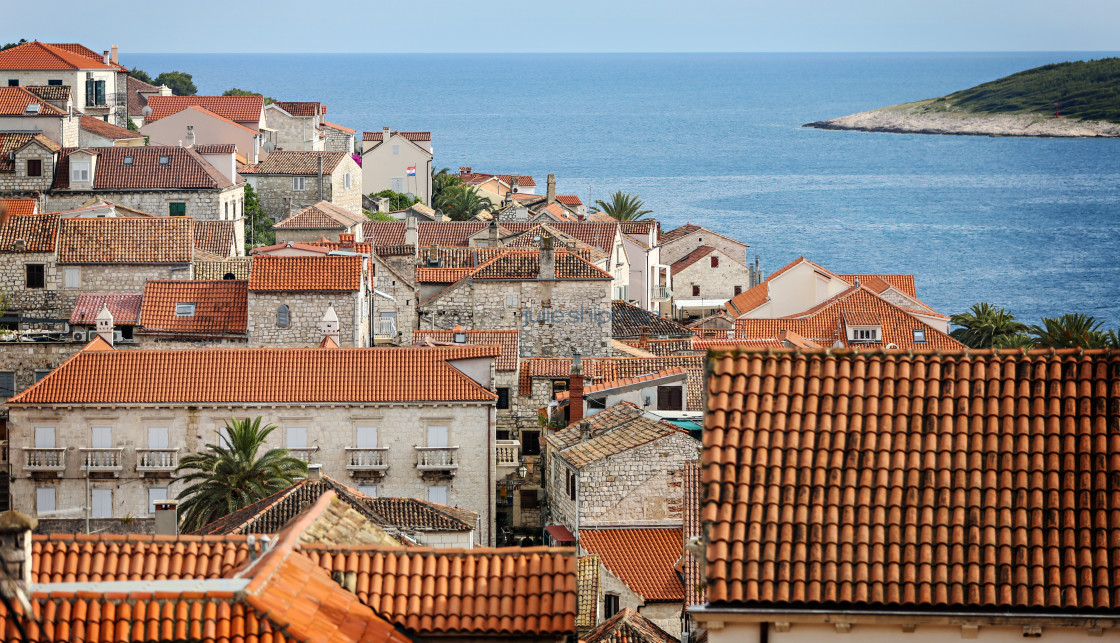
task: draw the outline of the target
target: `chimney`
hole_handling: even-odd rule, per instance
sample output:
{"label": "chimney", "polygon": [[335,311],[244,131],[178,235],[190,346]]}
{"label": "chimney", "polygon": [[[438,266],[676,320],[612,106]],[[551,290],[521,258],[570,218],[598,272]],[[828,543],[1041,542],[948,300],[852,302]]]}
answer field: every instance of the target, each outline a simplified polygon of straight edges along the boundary
{"label": "chimney", "polygon": [[353,249],[355,245],[355,235],[351,233],[343,233],[339,235],[339,244],[340,248],[349,249]]}
{"label": "chimney", "polygon": [[556,201],[556,189],[555,174],[548,174],[547,180],[546,203],[550,204]]}
{"label": "chimney", "polygon": [[319,323],[319,329],[324,340],[331,338],[337,345],[339,337],[340,327],[339,319],[332,304],[328,304],[327,310]]}
{"label": "chimney", "polygon": [[308,464],[307,468],[308,472],[307,481],[320,481],[322,478],[321,468],[322,464]]}
{"label": "chimney", "polygon": [[388,143],[391,137],[391,131],[390,127],[386,126],[383,129],[383,143]]}
{"label": "chimney", "polygon": [[[582,373],[581,360],[581,354],[577,348],[573,353],[571,369],[569,380],[569,424],[579,422],[583,419],[584,411],[584,378]],[[583,430],[583,426],[581,424],[581,434]]]}
{"label": "chimney", "polygon": [[464,175],[471,174],[473,168],[470,166],[461,166],[460,165],[459,170],[461,176]]}
{"label": "chimney", "polygon": [[111,45],[111,62],[114,64],[118,64],[118,56],[119,50],[118,46],[114,44],[115,45]]}
{"label": "chimney", "polygon": [[96,333],[111,346],[114,344],[114,319],[106,304],[96,318]]}
{"label": "chimney", "polygon": [[193,148],[196,142],[196,138],[194,129],[194,125],[187,125],[186,142],[186,147]]}
{"label": "chimney", "polygon": [[110,51],[108,50],[104,50],[103,53],[103,62],[106,66],[110,64]]}
{"label": "chimney", "polygon": [[5,567],[8,573],[0,585],[0,591],[8,598],[23,597],[18,601],[26,605],[26,597],[31,583],[32,567],[31,557],[32,553],[32,531],[37,525],[37,519],[13,510],[0,514],[0,561]]}
{"label": "chimney", "polygon": [[650,337],[650,328],[647,326],[639,326],[639,347],[644,350],[648,350]]}
{"label": "chimney", "polygon": [[491,219],[488,229],[488,247],[495,248],[499,246],[499,237],[498,218],[496,216]]}
{"label": "chimney", "polygon": [[542,236],[539,257],[539,267],[538,280],[555,280],[555,271],[553,241],[552,236],[546,233]]}
{"label": "chimney", "polygon": [[432,243],[428,250],[427,262],[429,266],[438,266],[439,262],[439,255],[438,244]]}
{"label": "chimney", "polygon": [[158,535],[173,536],[178,536],[178,521],[177,510],[178,500],[174,499],[165,499],[163,500],[154,501],[155,517],[155,532]]}
{"label": "chimney", "polygon": [[323,184],[324,178],[323,157],[321,153],[317,154],[318,164],[318,200],[322,201],[324,197],[324,193]]}
{"label": "chimney", "polygon": [[406,215],[406,222],[405,237],[404,241],[406,245],[417,246],[418,242],[417,220],[415,215],[410,209]]}
{"label": "chimney", "polygon": [[590,422],[586,420],[580,421],[580,441],[584,442],[590,439]]}
{"label": "chimney", "polygon": [[518,192],[520,177],[519,175],[513,175],[511,178],[511,194]]}
{"label": "chimney", "polygon": [[377,199],[377,207],[379,212],[386,213],[390,211],[390,199],[387,197],[382,197]]}

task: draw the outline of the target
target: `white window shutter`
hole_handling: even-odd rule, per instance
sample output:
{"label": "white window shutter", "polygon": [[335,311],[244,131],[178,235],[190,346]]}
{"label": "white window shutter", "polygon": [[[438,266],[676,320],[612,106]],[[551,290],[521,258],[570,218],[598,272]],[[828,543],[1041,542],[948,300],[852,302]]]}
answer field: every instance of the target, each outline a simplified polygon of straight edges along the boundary
{"label": "white window shutter", "polygon": [[169,431],[167,427],[148,427],[148,448],[157,449],[165,449],[170,448],[169,443]]}
{"label": "white window shutter", "polygon": [[113,494],[111,489],[92,489],[92,518],[111,518],[113,514]]}
{"label": "white window shutter", "polygon": [[40,487],[36,489],[36,512],[42,514],[52,512],[56,510],[56,490],[52,487]]}
{"label": "white window shutter", "polygon": [[371,449],[378,448],[377,426],[359,426],[355,428],[356,434],[356,448],[363,449]]}
{"label": "white window shutter", "polygon": [[286,446],[289,448],[305,448],[308,446],[307,441],[307,427],[287,427],[287,442]]}
{"label": "white window shutter", "polygon": [[445,447],[449,446],[448,441],[448,426],[428,425],[427,447]]}
{"label": "white window shutter", "polygon": [[92,427],[91,445],[93,448],[104,449],[113,448],[112,437],[112,431],[111,427]]}
{"label": "white window shutter", "polygon": [[445,505],[448,504],[447,487],[442,485],[434,485],[428,487],[428,501]]}
{"label": "white window shutter", "polygon": [[148,489],[148,513],[155,513],[155,508],[154,503],[162,500],[166,500],[168,496],[168,487],[153,487]]}
{"label": "white window shutter", "polygon": [[35,448],[55,448],[55,427],[35,427]]}

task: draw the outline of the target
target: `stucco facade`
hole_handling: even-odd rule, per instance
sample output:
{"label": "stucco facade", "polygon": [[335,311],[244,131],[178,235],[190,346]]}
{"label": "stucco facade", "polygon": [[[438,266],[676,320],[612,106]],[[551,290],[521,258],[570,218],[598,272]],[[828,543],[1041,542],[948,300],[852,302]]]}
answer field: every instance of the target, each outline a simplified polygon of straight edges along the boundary
{"label": "stucco facade", "polygon": [[39,131],[53,141],[64,147],[73,147],[79,145],[79,128],[80,114],[70,114],[63,116],[0,116],[0,131]]}
{"label": "stucco facade", "polygon": [[[0,82],[8,85],[13,80],[17,81],[19,86],[45,86],[54,81],[71,88],[71,97],[75,108],[83,113],[101,118],[108,116],[108,122],[121,127],[127,127],[127,102],[126,97],[127,73],[102,67],[103,68],[44,70],[0,70]],[[103,100],[98,102],[95,95],[87,95],[87,84],[90,80],[95,83],[104,82]]]}
{"label": "stucco facade", "polygon": [[237,151],[251,163],[256,163],[261,152],[262,135],[244,126],[220,117],[210,112],[188,107],[176,113],[145,124],[140,129],[140,133],[150,137],[149,145],[171,145],[190,144],[187,127],[193,127],[194,145],[207,145],[232,144],[236,145]]}
{"label": "stucco facade", "polygon": [[666,264],[672,264],[693,250],[704,245],[710,246],[733,258],[738,262],[745,264],[747,260],[746,253],[748,245],[703,228],[697,228],[695,231],[675,237],[668,241],[663,241],[661,245],[661,261]]}
{"label": "stucco facade", "polygon": [[[365,194],[375,193],[388,189],[417,196],[426,204],[431,204],[431,177],[433,157],[429,143],[422,142],[416,143],[409,141],[398,134],[393,134],[387,143],[379,143],[375,145],[367,141],[363,143],[362,161],[363,187]],[[409,177],[407,167],[415,167],[415,175]]]}

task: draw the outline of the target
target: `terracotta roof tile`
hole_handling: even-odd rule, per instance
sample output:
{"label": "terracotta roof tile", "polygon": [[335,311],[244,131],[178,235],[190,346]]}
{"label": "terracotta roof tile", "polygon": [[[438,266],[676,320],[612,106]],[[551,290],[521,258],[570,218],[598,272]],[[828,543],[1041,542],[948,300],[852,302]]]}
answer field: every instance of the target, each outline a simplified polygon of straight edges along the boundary
{"label": "terracotta roof tile", "polygon": [[635,338],[640,336],[643,327],[651,337],[690,337],[694,334],[689,329],[674,321],[657,315],[627,302],[615,299],[612,303],[612,338]]}
{"label": "terracotta roof tile", "polygon": [[421,548],[395,549],[358,547],[334,548],[311,545],[302,548],[302,552],[382,617],[410,633],[477,635],[558,635],[574,631],[576,612],[576,560],[572,549],[539,547],[477,548],[466,550]]}
{"label": "terracotta roof tile", "polygon": [[[81,149],[94,152],[97,158],[93,173],[93,190],[158,190],[175,189],[179,190],[224,189],[235,185],[230,180],[194,150],[173,146],[150,146],[146,147],[90,147]],[[69,158],[76,148],[64,148],[60,157],[53,184],[53,189],[69,189]],[[162,164],[161,159],[168,159]]]}
{"label": "terracotta roof tile", "polygon": [[346,256],[279,256],[263,254],[254,257],[249,285],[249,291],[355,291],[361,289],[364,264],[364,260],[360,255]]}
{"label": "terracotta roof tile", "polygon": [[736,317],[758,308],[769,300],[769,287],[770,281],[775,275],[771,275],[768,279],[737,295],[724,304],[724,308],[731,315]]}
{"label": "terracotta roof tile", "polygon": [[36,211],[38,200],[33,198],[0,198],[0,211],[3,211],[9,217],[32,215]]}
{"label": "terracotta roof tile", "polygon": [[578,196],[579,195],[558,195],[554,198],[560,203],[570,207],[576,207],[584,205]]}
{"label": "terracotta roof tile", "polygon": [[106,138],[117,140],[134,139],[143,138],[144,135],[107,122],[95,117],[86,115],[82,115],[80,119],[80,128]]}
{"label": "terracotta roof tile", "polygon": [[272,228],[277,229],[346,229],[369,219],[361,213],[353,213],[327,201],[320,201],[312,205],[306,207],[277,223]]}
{"label": "terracotta roof tile", "polygon": [[577,581],[578,591],[576,627],[580,630],[590,630],[596,626],[598,614],[598,604],[600,589],[600,568],[601,562],[598,555],[593,554],[579,557],[577,563]]}
{"label": "terracotta roof tile", "polygon": [[196,535],[259,534],[270,534],[279,532],[310,505],[316,503],[325,493],[334,492],[338,498],[372,521],[376,516],[365,509],[364,501],[366,496],[326,475],[318,481],[302,480],[270,496],[227,515],[193,532]]}
{"label": "terracotta roof tile", "polygon": [[642,411],[629,402],[622,402],[589,417],[590,429],[590,439],[581,442],[579,422],[546,437],[551,450],[555,449],[554,455],[562,459],[577,470],[588,465],[665,437],[679,433],[687,433],[682,429],[670,423],[645,417]]}
{"label": "terracotta roof tile", "polygon": [[[219,333],[246,334],[248,302],[247,282],[242,280],[202,281],[162,280],[149,280],[145,286],[140,322],[144,332],[199,333]],[[182,303],[194,304],[190,315],[180,315],[177,306]]]}
{"label": "terracotta roof tile", "polygon": [[[431,132],[410,132],[392,131],[390,135],[399,135],[407,140],[415,142],[420,141],[431,141]],[[383,139],[383,131],[368,132],[363,132],[362,141],[374,141],[381,142]]]}
{"label": "terracotta roof tile", "polygon": [[279,150],[269,154],[262,162],[254,166],[252,170],[243,170],[241,174],[317,176],[319,171],[318,159],[322,158],[324,175],[331,175],[337,167],[347,156],[347,152],[337,151],[305,151]]}
{"label": "terracotta roof tile", "polygon": [[[497,397],[444,360],[497,356],[498,346],[469,346],[453,348],[281,349],[209,349],[177,350],[81,351],[32,386],[10,400],[9,404],[165,403],[174,404],[233,402],[458,401],[491,401]],[[416,373],[416,377],[400,378],[389,374]]]}
{"label": "terracotta roof tile", "polygon": [[355,134],[357,130],[337,124],[325,121],[321,121],[321,126],[337,130],[344,132],[348,134]]}
{"label": "terracotta roof tile", "polygon": [[[688,542],[693,538],[698,538],[702,536],[700,513],[702,493],[701,471],[697,461],[687,461],[684,466],[682,487],[684,499],[683,504],[683,542]],[[707,600],[700,571],[700,562],[691,552],[685,550],[683,581],[685,592],[685,607],[705,604]]]}
{"label": "terracotta roof tile", "polygon": [[127,111],[130,116],[143,117],[143,109],[147,104],[147,98],[141,92],[156,94],[160,91],[159,88],[144,82],[129,75],[127,78]]}
{"label": "terracotta roof tile", "polygon": [[456,332],[461,332],[466,336],[466,345],[483,345],[488,344],[501,346],[501,352],[495,363],[497,371],[516,371],[519,357],[519,345],[518,338],[519,334],[517,330],[468,330],[455,329],[451,330],[413,330],[413,345],[422,346],[429,340],[438,345],[450,345],[454,344]]}
{"label": "terracotta roof tile", "polygon": [[860,275],[837,275],[842,279],[850,284],[854,284],[856,279],[866,282],[878,279],[885,282],[896,289],[910,297],[916,297],[916,291],[914,275],[904,274],[862,274]]}
{"label": "terracotta roof tile", "polygon": [[225,260],[216,261],[196,260],[193,264],[193,277],[197,280],[222,280],[227,278],[249,280],[253,258],[249,257],[232,257]]}
{"label": "terracotta roof tile", "polygon": [[583,638],[583,643],[679,643],[677,638],[673,637],[640,613],[628,607],[624,607],[612,617],[602,623]]}
{"label": "terracotta roof tile", "polygon": [[192,258],[193,238],[193,219],[186,217],[108,217],[86,218],[62,218],[59,225],[57,263],[96,264],[128,263],[147,264],[189,264]]}
{"label": "terracotta roof tile", "polygon": [[641,220],[639,221],[622,221],[618,222],[620,228],[623,233],[631,235],[647,235],[660,228],[658,222],[651,220],[647,221]]}
{"label": "terracotta roof tile", "polygon": [[429,283],[433,283],[452,284],[466,277],[472,272],[473,268],[439,268],[417,267],[416,272],[416,282],[420,284]]}
{"label": "terracotta roof tile", "polygon": [[[615,221],[603,222],[589,221],[577,222],[551,221],[544,224],[549,228],[576,239],[583,243],[593,246],[602,251],[609,253],[613,252],[615,239],[619,232],[619,223]],[[512,234],[521,234],[536,226],[541,225],[537,222],[503,221],[500,225]]]}
{"label": "terracotta roof tile", "polygon": [[100,56],[92,57],[73,51],[74,45],[42,43],[36,40],[0,52],[0,70],[95,70],[114,69],[113,65],[105,65]]}
{"label": "terracotta roof tile", "polygon": [[363,501],[365,507],[375,515],[374,522],[380,525],[398,528],[409,531],[470,531],[475,529],[478,516],[475,512],[415,498],[365,497]]}
{"label": "terracotta roof tile", "polygon": [[[38,105],[38,111],[33,115],[40,116],[60,116],[66,113],[48,102],[43,98],[24,87],[13,87],[5,86],[0,88],[0,116],[25,116],[29,105]],[[31,127],[27,129],[35,129]]]}
{"label": "terracotta roof tile", "polygon": [[604,566],[647,602],[684,602],[683,586],[674,568],[683,553],[682,529],[678,528],[650,528],[646,529],[582,529],[579,534],[581,547],[591,553],[598,554]]}
{"label": "terracotta roof tile", "polygon": [[310,117],[318,115],[323,111],[320,102],[299,102],[277,101],[271,104],[280,108],[294,116],[305,117]]}
{"label": "terracotta roof tile", "polygon": [[1120,524],[1113,478],[1120,451],[1114,424],[1120,405],[1120,351],[1021,351],[963,350],[931,352],[779,351],[713,354],[709,363],[708,404],[704,433],[702,522],[708,527],[707,588],[710,603],[767,607],[829,606],[833,609],[905,609],[1066,615],[1114,613],[1120,600],[1111,562],[1120,556]]}
{"label": "terracotta roof tile", "polygon": [[0,132],[0,172],[14,172],[15,167],[14,152],[34,141],[52,151],[57,151],[61,149],[58,144],[41,134],[21,132]]}
{"label": "terracotta roof tile", "polygon": [[97,315],[107,306],[113,317],[114,325],[136,325],[139,320],[143,295],[139,294],[99,293],[81,293],[78,297],[72,312],[69,323],[73,325],[95,325]]}
{"label": "terracotta roof tile", "polygon": [[33,536],[31,562],[33,583],[62,583],[118,581],[147,581],[208,578],[220,578],[248,560],[251,548],[256,554],[258,549],[249,545],[244,536],[214,537],[122,535],[99,534],[93,535],[52,534]]}
{"label": "terracotta roof tile", "polygon": [[53,252],[56,246],[60,217],[55,213],[41,214],[10,217],[0,229],[0,252],[15,252],[16,241],[24,241],[24,252]]}
{"label": "terracotta roof tile", "polygon": [[[461,171],[458,176],[463,183],[470,185],[477,185],[483,183],[491,178],[495,178],[509,186],[513,186],[513,174],[500,174],[478,173],[473,172],[465,173]],[[518,188],[531,187],[536,187],[535,179],[529,175],[518,175]],[[537,195],[526,195],[532,198],[541,198]]]}
{"label": "terracotta roof tile", "polygon": [[[633,377],[614,380],[602,380],[584,387],[584,395],[588,396],[593,393],[597,393],[673,377],[688,374],[685,369],[678,367],[673,367],[664,370]],[[561,401],[569,399],[569,391],[556,392],[555,399]]]}
{"label": "terracotta roof tile", "polygon": [[688,235],[698,232],[702,232],[719,237],[726,240],[749,248],[748,244],[738,240],[721,234],[709,229],[689,223],[677,228],[661,233],[660,244],[665,245],[670,244]]}
{"label": "terracotta roof tile", "polygon": [[144,120],[149,123],[177,113],[191,106],[198,106],[222,117],[240,123],[258,123],[261,119],[264,98],[260,96],[194,96],[149,96],[147,105],[152,108],[152,114]]}
{"label": "terracotta roof tile", "polygon": [[231,257],[237,251],[234,247],[235,233],[234,221],[208,220],[195,219],[193,227],[194,241],[194,248],[224,259]]}
{"label": "terracotta roof tile", "polygon": [[675,275],[703,259],[715,253],[726,256],[715,248],[707,245],[703,245],[694,249],[669,266],[671,274]]}
{"label": "terracotta roof tile", "polygon": [[[608,380],[637,376],[678,366],[685,369],[688,373],[687,406],[692,409],[701,409],[703,402],[704,378],[703,373],[704,355],[685,355],[679,356],[637,357],[621,358],[583,358],[582,364],[585,377]],[[524,396],[531,394],[531,383],[533,378],[543,377],[554,378],[566,378],[570,375],[571,358],[531,358],[522,360],[519,373],[519,393]]]}
{"label": "terracotta roof tile", "polygon": [[236,145],[231,143],[228,144],[223,143],[219,144],[197,144],[192,148],[201,155],[236,154]]}
{"label": "terracotta roof tile", "polygon": [[48,85],[44,86],[40,85],[29,85],[23,87],[43,100],[50,102],[60,102],[64,103],[71,99],[71,88],[66,85]]}

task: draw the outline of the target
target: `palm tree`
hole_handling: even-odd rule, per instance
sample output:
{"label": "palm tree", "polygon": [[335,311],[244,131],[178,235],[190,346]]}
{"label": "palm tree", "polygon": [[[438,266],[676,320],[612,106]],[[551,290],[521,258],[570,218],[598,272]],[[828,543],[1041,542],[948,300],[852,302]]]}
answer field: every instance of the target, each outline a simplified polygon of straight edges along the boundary
{"label": "palm tree", "polygon": [[232,418],[226,422],[221,438],[222,445],[206,444],[206,451],[184,457],[176,470],[176,481],[188,485],[178,495],[184,529],[195,530],[219,518],[267,497],[293,484],[297,476],[306,475],[307,467],[302,460],[290,456],[287,449],[271,449],[258,458],[258,452],[267,438],[277,427],[271,424],[261,427],[261,417],[252,420]]}
{"label": "palm tree", "polygon": [[444,167],[437,172],[433,168],[432,177],[432,203],[428,204],[433,208],[443,208],[445,196],[449,189],[463,184],[460,177],[451,173],[450,168]]}
{"label": "palm tree", "polygon": [[1107,335],[1099,330],[1103,323],[1097,321],[1094,317],[1079,313],[1068,313],[1056,318],[1042,318],[1042,326],[1032,325],[1029,330],[1036,344],[1042,347],[1057,348],[1102,348],[1107,346],[1108,340]]}
{"label": "palm tree", "polygon": [[952,315],[950,319],[952,324],[959,327],[953,330],[950,335],[967,346],[974,348],[991,348],[1000,336],[1022,334],[1028,330],[1025,324],[1015,321],[1014,315],[1002,308],[996,308],[984,302],[972,305],[969,312]]}
{"label": "palm tree", "polygon": [[472,219],[482,212],[492,210],[495,206],[489,197],[480,196],[478,188],[465,185],[457,185],[446,189],[441,195],[441,202],[437,205],[453,219],[463,221]]}
{"label": "palm tree", "polygon": [[1016,334],[1007,334],[996,337],[992,345],[993,348],[1007,349],[1031,349],[1035,347],[1035,343],[1031,337],[1024,333],[1018,333]]}
{"label": "palm tree", "polygon": [[647,214],[651,214],[653,210],[643,210],[644,204],[635,194],[624,193],[620,190],[612,194],[609,203],[598,199],[595,204],[609,216],[620,221],[632,221],[637,220]]}

